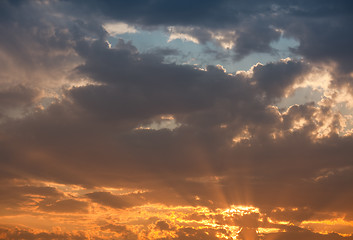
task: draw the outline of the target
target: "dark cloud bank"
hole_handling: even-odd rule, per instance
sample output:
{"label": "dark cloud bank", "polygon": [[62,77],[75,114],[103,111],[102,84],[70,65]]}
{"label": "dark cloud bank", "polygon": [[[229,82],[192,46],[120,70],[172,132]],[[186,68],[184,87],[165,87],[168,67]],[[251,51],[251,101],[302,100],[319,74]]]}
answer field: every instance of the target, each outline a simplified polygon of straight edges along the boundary
{"label": "dark cloud bank", "polygon": [[[352,135],[337,135],[341,126],[341,117],[330,104],[320,105],[313,103],[292,106],[285,111],[272,106],[292,91],[294,85],[300,83],[316,64],[331,64],[333,80],[330,87],[339,89],[346,86],[352,92],[353,35],[350,26],[353,18],[352,1],[191,1],[59,1],[55,2],[1,1],[0,6],[0,62],[6,64],[1,67],[0,112],[0,178],[6,185],[0,189],[0,205],[14,207],[29,200],[26,193],[46,196],[37,208],[46,212],[87,212],[87,203],[73,199],[67,199],[53,188],[21,188],[11,185],[12,179],[36,179],[93,188],[103,186],[148,189],[146,193],[116,196],[108,192],[92,192],[85,195],[86,199],[112,208],[123,209],[148,203],[162,203],[168,205],[202,205],[210,208],[227,207],[232,204],[253,205],[268,213],[276,207],[310,209],[302,215],[276,216],[287,220],[300,222],[312,218],[321,212],[337,212],[352,216],[353,188]],[[102,26],[103,21],[123,21],[145,29],[166,28],[170,26],[189,27],[188,33],[203,43],[214,40],[206,32],[211,31],[228,32],[234,29],[237,33],[234,47],[235,61],[252,53],[267,52],[276,54],[270,44],[279,39],[281,35],[299,40],[299,46],[291,50],[303,59],[281,61],[254,66],[251,73],[226,74],[220,67],[209,66],[204,70],[188,65],[168,64],[164,62],[164,51],[141,53],[129,42],[121,40],[110,49],[106,42],[107,33]],[[43,90],[40,85],[47,81],[59,85],[59,69],[68,69],[73,82],[82,77],[90,79],[91,84],[66,88],[61,86],[62,97],[43,109],[36,107]],[[288,229],[285,233],[269,233],[263,239],[352,239],[334,234],[324,235],[301,229]],[[56,236],[3,228],[0,232],[10,239],[85,239],[84,234]],[[176,239],[218,239],[215,234],[185,228],[178,230]],[[167,121],[160,118],[171,114],[177,124],[174,129],[156,129],[138,128],[153,123]],[[123,239],[137,239],[135,235],[123,227],[117,229],[128,237]],[[318,138],[318,132],[323,125],[327,131],[326,137]],[[299,119],[304,119],[304,126],[298,129],[293,128]]]}

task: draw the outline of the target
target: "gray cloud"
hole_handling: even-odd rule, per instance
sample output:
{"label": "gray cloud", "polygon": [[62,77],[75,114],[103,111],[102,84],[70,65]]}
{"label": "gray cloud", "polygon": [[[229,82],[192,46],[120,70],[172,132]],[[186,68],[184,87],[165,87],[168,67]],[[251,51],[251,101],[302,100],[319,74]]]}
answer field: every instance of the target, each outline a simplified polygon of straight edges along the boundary
{"label": "gray cloud", "polygon": [[22,85],[19,85],[5,89],[0,89],[0,119],[3,118],[13,117],[20,116],[29,112],[32,110],[40,95],[40,92],[36,89],[28,88]]}
{"label": "gray cloud", "polygon": [[[97,1],[87,1],[75,4],[85,5],[84,14],[90,13],[102,14],[106,17],[139,25],[143,27],[170,26],[189,27],[187,31],[184,27],[184,32],[195,37],[202,43],[212,41],[212,37],[209,31],[221,31],[226,35],[227,31],[236,31],[236,36],[233,40],[236,59],[240,59],[253,52],[264,52],[275,53],[270,44],[279,39],[281,34],[279,30],[283,31],[285,36],[297,39],[301,45],[292,51],[315,61],[332,60],[337,62],[346,70],[350,68],[349,63],[351,52],[350,42],[352,37],[348,28],[351,18],[352,5],[350,1],[343,1],[333,3],[329,1],[298,1],[294,2],[272,1],[265,2],[261,1],[239,1],[235,2],[229,1],[219,1],[215,3],[211,1],[196,1],[192,3],[182,1],[154,2],[155,1],[145,2],[136,1],[132,3],[127,3],[119,1],[108,1],[104,3]],[[342,35],[346,37],[336,37]]]}

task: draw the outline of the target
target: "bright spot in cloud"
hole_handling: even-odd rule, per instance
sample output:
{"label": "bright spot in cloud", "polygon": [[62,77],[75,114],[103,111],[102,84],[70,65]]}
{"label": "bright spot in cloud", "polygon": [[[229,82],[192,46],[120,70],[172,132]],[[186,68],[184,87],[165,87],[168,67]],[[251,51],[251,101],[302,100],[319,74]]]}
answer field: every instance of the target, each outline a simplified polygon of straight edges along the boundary
{"label": "bright spot in cloud", "polygon": [[152,121],[151,123],[147,124],[143,124],[135,128],[135,130],[156,130],[167,129],[172,130],[180,126],[181,124],[177,122],[176,121],[173,115],[162,115],[157,119]]}
{"label": "bright spot in cloud", "polygon": [[[172,26],[167,28],[170,34],[168,41],[169,42],[174,41],[172,40],[180,39],[184,41],[189,41],[193,42],[197,44],[199,44],[199,40],[196,38],[192,36],[187,33],[183,32],[183,30]],[[189,31],[193,29],[191,29],[187,28],[188,29],[185,29]]]}
{"label": "bright spot in cloud", "polygon": [[250,140],[251,136],[250,131],[249,133],[247,126],[243,131],[232,139],[234,145],[240,143],[244,141]]}
{"label": "bright spot in cloud", "polygon": [[109,34],[109,35],[114,36],[127,33],[136,33],[137,31],[137,29],[133,26],[127,24],[123,22],[115,22],[113,23],[108,23],[103,25],[103,26],[105,29]]}

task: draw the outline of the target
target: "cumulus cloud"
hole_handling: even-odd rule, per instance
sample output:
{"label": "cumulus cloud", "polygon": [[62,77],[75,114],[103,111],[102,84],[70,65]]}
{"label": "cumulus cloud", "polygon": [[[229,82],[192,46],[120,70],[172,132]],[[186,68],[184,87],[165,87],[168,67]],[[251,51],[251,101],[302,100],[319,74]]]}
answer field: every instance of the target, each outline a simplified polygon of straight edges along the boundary
{"label": "cumulus cloud", "polygon": [[[339,3],[298,1],[294,3],[274,1],[270,4],[259,1],[194,2],[176,1],[127,2],[123,1],[97,1],[20,2],[2,1],[0,9],[0,109],[0,206],[0,218],[13,225],[12,219],[24,221],[30,228],[38,227],[37,222],[25,221],[20,217],[48,216],[52,223],[62,222],[66,232],[2,228],[2,234],[8,238],[45,238],[85,239],[90,237],[130,239],[228,239],[232,238],[247,239],[352,239],[337,234],[350,233],[352,206],[352,134],[346,129],[350,111],[337,104],[349,101],[338,100],[340,89],[346,89],[346,95],[351,94],[352,69],[349,64],[351,53],[349,24],[351,4],[345,1]],[[237,61],[253,53],[277,53],[271,44],[283,37],[296,39],[300,44],[290,50],[298,57],[256,64],[248,70],[230,74],[220,65],[201,66],[175,63],[164,59],[179,54],[178,50],[158,45],[147,51],[142,51],[130,41],[119,39],[111,46],[107,41],[111,34],[135,33],[136,29],[152,30],[161,29],[172,34],[169,39],[182,38],[206,45],[212,43],[233,49],[233,60]],[[279,108],[278,104],[303,86],[319,89],[321,79],[324,83],[322,99],[316,102],[307,102]],[[345,229],[331,228],[338,233],[323,234],[327,221],[336,222]],[[85,235],[68,226],[74,220],[92,231]],[[316,70],[326,67],[327,76],[320,77]],[[306,81],[316,77],[315,86]]]}
{"label": "cumulus cloud", "polygon": [[[253,176],[247,182],[256,189],[257,195],[257,186],[263,186],[256,178],[266,180],[266,184],[274,182],[282,178],[290,182],[300,174],[305,179],[312,178],[317,168],[337,168],[349,165],[349,147],[350,137],[342,138],[337,136],[335,114],[329,107],[318,107],[312,104],[294,106],[282,113],[277,109],[267,105],[284,95],[288,90],[308,70],[302,62],[289,61],[254,66],[252,76],[241,74],[231,76],[211,65],[204,71],[188,66],[162,63],[160,58],[156,58],[150,54],[141,54],[129,43],[120,42],[117,48],[110,49],[102,42],[97,41],[90,43],[82,42],[81,55],[87,58],[86,63],[78,68],[81,74],[86,74],[99,84],[73,88],[66,92],[68,100],[53,105],[46,110],[33,115],[31,119],[25,119],[7,127],[3,134],[5,143],[7,138],[18,138],[14,147],[19,147],[23,149],[17,158],[29,175],[35,175],[76,184],[106,184],[113,178],[123,180],[122,185],[127,184],[134,186],[142,181],[146,187],[150,184],[154,185],[169,174],[170,182],[174,188],[179,189],[177,181],[206,174],[225,176],[216,187],[228,194],[235,180],[232,176],[233,169],[241,179]],[[172,114],[180,126],[173,130],[166,129],[154,130],[134,130],[139,124],[151,122],[155,118],[164,114]],[[206,200],[211,200],[212,195],[210,191],[202,192],[207,182],[189,184],[191,196],[193,191]],[[239,145],[233,145],[233,138],[242,132],[245,127],[248,132],[247,140]],[[331,164],[325,155],[326,151],[339,151],[338,161]],[[270,198],[269,192],[283,186],[277,182],[274,186],[268,184],[269,190],[258,199]],[[321,133],[320,128],[328,121],[333,121],[327,125],[331,131]],[[306,160],[312,155],[317,156],[317,160],[311,160],[311,165],[306,165]],[[20,159],[30,159],[35,165],[29,166]],[[335,138],[348,144],[332,144]],[[98,56],[104,59],[111,59],[103,65]],[[307,172],[299,169],[301,164],[305,164]],[[92,182],[85,177],[87,173],[91,174]],[[182,185],[178,191],[189,191]],[[232,201],[236,201],[235,196],[226,196]],[[67,165],[72,166],[71,173],[66,170]],[[292,172],[286,175],[282,167]],[[20,131],[13,135],[15,128]],[[315,142],[318,137],[324,140]],[[294,188],[288,191],[301,191]],[[276,171],[280,165],[281,173]],[[251,165],[252,173],[247,170]],[[38,153],[32,154],[34,148]],[[264,155],[268,149],[273,149]],[[100,159],[99,165],[95,159]],[[50,158],[51,164],[47,164]]]}

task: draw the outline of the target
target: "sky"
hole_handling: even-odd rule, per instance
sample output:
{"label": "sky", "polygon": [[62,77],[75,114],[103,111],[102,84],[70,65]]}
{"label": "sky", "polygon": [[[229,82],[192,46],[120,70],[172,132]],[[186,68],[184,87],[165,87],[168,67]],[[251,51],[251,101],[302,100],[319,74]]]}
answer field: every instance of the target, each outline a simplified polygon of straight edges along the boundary
{"label": "sky", "polygon": [[0,0],[0,239],[137,240],[218,240],[353,240],[353,30],[353,1],[295,0],[217,0],[129,0]]}

